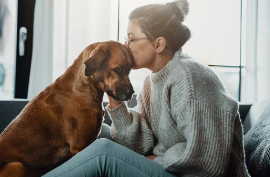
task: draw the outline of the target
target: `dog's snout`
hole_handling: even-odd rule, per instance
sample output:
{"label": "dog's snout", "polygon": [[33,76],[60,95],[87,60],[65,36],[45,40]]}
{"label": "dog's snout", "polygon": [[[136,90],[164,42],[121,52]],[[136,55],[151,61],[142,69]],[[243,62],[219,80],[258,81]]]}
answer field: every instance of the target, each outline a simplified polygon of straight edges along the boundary
{"label": "dog's snout", "polygon": [[126,86],[125,85],[122,89],[124,93],[129,93],[130,91],[130,89]]}
{"label": "dog's snout", "polygon": [[[124,86],[122,89],[124,93],[128,94],[132,94],[135,92],[127,86]],[[133,92],[133,93],[132,93],[132,92]]]}

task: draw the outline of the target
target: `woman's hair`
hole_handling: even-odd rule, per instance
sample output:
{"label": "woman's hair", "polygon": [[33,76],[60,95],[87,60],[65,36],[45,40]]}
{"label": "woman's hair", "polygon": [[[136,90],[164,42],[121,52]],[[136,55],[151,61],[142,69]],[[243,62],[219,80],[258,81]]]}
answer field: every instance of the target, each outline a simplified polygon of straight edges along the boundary
{"label": "woman's hair", "polygon": [[131,12],[129,16],[129,20],[136,22],[140,25],[143,33],[145,33],[149,40],[152,41],[159,37],[164,37],[166,40],[166,45],[171,51],[173,53],[180,49],[189,39],[191,37],[191,33],[189,29],[182,23],[189,11],[189,5],[187,0],[178,0],[164,4],[152,4],[139,7],[135,9]]}

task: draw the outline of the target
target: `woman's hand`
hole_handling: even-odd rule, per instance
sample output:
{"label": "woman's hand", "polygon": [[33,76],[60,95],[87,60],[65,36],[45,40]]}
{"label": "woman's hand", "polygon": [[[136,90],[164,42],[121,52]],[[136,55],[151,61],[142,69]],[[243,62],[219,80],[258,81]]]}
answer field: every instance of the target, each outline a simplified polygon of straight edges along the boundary
{"label": "woman's hand", "polygon": [[145,157],[151,160],[153,160],[157,157],[153,155],[151,156],[147,156]]}
{"label": "woman's hand", "polygon": [[108,95],[107,94],[109,101],[109,108],[112,109],[113,109],[118,106],[118,105],[122,103],[121,101],[118,101],[114,99]]}

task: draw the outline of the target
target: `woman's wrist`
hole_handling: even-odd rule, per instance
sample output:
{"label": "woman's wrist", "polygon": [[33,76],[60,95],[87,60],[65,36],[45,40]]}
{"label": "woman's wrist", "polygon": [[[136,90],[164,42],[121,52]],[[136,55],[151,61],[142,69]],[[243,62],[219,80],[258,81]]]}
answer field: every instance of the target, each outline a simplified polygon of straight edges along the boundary
{"label": "woman's wrist", "polygon": [[118,101],[108,95],[106,96],[108,96],[109,104],[109,108],[112,109],[113,109],[122,103],[122,101]]}

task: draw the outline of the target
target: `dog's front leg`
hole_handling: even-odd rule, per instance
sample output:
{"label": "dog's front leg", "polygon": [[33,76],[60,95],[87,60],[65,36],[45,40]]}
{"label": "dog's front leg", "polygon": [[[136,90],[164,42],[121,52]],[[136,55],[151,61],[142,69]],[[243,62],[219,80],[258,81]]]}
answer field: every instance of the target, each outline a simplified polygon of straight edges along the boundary
{"label": "dog's front leg", "polygon": [[[90,138],[90,136],[85,136],[86,135],[82,132],[78,133],[77,132],[77,136],[75,135],[70,141],[70,152],[74,155],[81,151],[93,142],[96,138],[97,137],[93,138]],[[92,133],[88,134],[90,135]]]}
{"label": "dog's front leg", "polygon": [[76,128],[73,129],[73,132],[69,132],[68,135],[68,142],[70,146],[70,152],[74,155],[76,154],[85,148],[89,145],[94,141],[95,141],[101,128],[102,122],[98,123],[100,122],[93,121],[89,122],[85,123],[87,122],[78,121],[76,125]]}
{"label": "dog's front leg", "polygon": [[39,176],[32,171],[31,170],[26,168],[21,162],[10,162],[4,165],[4,166],[0,168],[0,177],[37,177]]}

